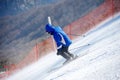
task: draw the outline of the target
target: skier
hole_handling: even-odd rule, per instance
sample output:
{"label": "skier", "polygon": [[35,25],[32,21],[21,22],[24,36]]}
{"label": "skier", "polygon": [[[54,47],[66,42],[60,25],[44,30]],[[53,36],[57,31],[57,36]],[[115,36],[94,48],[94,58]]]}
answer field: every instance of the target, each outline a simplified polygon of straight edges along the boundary
{"label": "skier", "polygon": [[48,34],[53,35],[53,37],[56,43],[57,47],[57,55],[60,55],[66,59],[66,62],[72,60],[75,56],[68,51],[68,49],[72,42],[65,32],[58,26],[53,26],[50,24],[47,24],[45,27],[47,33],[48,31]]}

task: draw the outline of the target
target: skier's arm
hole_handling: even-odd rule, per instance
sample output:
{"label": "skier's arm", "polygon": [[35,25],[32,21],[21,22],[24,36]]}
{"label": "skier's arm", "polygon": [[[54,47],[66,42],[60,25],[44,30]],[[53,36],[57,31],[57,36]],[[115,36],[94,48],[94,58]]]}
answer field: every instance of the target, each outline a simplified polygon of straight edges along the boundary
{"label": "skier's arm", "polygon": [[57,49],[61,49],[63,45],[61,36],[58,34],[57,33],[54,37],[57,47]]}

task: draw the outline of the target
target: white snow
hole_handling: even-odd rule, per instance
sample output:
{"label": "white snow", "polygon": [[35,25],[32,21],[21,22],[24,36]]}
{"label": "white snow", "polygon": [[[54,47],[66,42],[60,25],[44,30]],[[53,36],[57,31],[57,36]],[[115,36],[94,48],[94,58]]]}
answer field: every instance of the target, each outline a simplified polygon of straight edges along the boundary
{"label": "white snow", "polygon": [[[85,34],[85,37],[81,37],[73,41],[73,43],[70,48],[70,51],[80,56],[79,58],[62,67],[61,67],[63,62],[66,60],[61,57],[62,56],[56,56],[56,52],[52,52],[52,53],[47,55],[41,59],[37,62],[21,70],[8,78],[7,80],[120,80],[120,14],[118,14],[113,17],[105,21],[100,24],[95,28],[91,30]],[[86,44],[90,44],[89,46],[79,47]]]}

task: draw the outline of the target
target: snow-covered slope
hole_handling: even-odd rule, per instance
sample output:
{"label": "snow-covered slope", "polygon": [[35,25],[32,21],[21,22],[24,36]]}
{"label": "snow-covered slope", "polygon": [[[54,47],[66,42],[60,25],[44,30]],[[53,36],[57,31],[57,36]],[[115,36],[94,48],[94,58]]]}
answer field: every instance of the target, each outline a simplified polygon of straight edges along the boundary
{"label": "snow-covered slope", "polygon": [[[70,50],[71,52],[80,56],[79,58],[62,67],[61,67],[63,62],[66,60],[59,56],[56,56],[56,53],[54,52],[44,57],[37,62],[27,67],[13,75],[8,78],[7,80],[120,80],[120,14],[117,15],[105,21],[99,25],[95,28],[91,30],[85,34],[85,37],[81,37],[73,41],[73,43],[70,48]],[[86,46],[80,47],[81,45],[91,44],[88,46]]]}

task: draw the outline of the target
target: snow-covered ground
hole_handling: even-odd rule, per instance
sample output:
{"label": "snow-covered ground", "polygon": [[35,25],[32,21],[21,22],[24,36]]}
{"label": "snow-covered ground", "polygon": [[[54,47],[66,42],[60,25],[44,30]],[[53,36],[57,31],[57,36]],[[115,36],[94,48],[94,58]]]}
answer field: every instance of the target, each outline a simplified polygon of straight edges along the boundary
{"label": "snow-covered ground", "polygon": [[[97,26],[97,27],[91,30],[85,34],[85,37],[80,37],[73,41],[73,43],[70,48],[70,50],[71,52],[80,56],[79,58],[71,62],[64,66],[62,66],[62,64],[65,60],[60,56],[56,56],[56,52],[52,52],[52,53],[47,55],[41,59],[37,62],[21,70],[8,78],[7,80],[120,80],[120,14],[119,14],[105,21],[98,25]],[[90,44],[89,46],[79,47],[86,44]]]}

